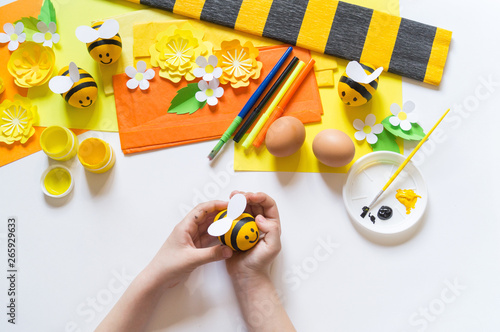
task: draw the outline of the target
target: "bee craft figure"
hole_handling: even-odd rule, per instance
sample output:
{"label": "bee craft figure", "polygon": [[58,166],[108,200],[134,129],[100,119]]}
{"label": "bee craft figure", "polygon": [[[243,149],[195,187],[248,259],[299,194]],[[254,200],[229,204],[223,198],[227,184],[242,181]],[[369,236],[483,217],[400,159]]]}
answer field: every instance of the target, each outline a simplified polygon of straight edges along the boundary
{"label": "bee craft figure", "polygon": [[339,96],[344,103],[349,106],[360,106],[365,104],[371,100],[372,96],[377,90],[379,81],[379,77],[383,70],[382,67],[376,69],[372,66],[368,64],[362,64],[356,61],[352,61],[347,65],[345,73],[341,77],[338,86],[338,90]]}
{"label": "bee craft figure", "polygon": [[[226,233],[220,236],[219,239],[221,243],[228,246],[235,251],[246,251],[252,248],[259,241],[259,231],[256,223],[254,217],[247,213],[243,213],[233,221],[230,230]],[[214,222],[226,217],[227,213],[227,210],[223,210],[215,217]]]}
{"label": "bee craft figure", "polygon": [[75,34],[80,41],[86,43],[88,51],[92,58],[99,63],[106,65],[116,62],[120,57],[122,49],[122,41],[120,35],[118,34],[119,28],[119,23],[115,20],[111,19],[103,22],[102,21],[94,23],[91,27],[87,26],[79,26],[76,30]]}
{"label": "bee craft figure", "polygon": [[52,78],[49,82],[49,87],[54,93],[58,93],[72,106],[79,108],[87,108],[94,104],[97,98],[97,94],[98,92],[96,83],[92,76],[86,71],[80,68],[72,61],[68,66],[62,68],[58,75]]}

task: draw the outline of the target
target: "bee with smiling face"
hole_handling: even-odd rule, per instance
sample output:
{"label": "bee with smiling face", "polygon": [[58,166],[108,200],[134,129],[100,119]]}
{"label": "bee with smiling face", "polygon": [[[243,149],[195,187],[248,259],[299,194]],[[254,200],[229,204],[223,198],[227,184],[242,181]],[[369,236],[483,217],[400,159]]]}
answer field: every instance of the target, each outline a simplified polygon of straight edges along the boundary
{"label": "bee with smiling face", "polygon": [[339,96],[344,103],[349,106],[360,106],[365,104],[371,100],[372,96],[377,90],[379,81],[379,77],[383,70],[382,67],[376,69],[372,66],[368,64],[362,64],[355,61],[350,61],[346,68],[346,72],[341,77],[338,86],[338,92]]}
{"label": "bee with smiling face", "polygon": [[97,98],[98,91],[96,82],[88,72],[80,68],[72,61],[69,65],[61,69],[58,75],[52,78],[49,82],[49,87],[54,93],[58,93],[72,106],[79,108],[87,108],[94,104]]}
{"label": "bee with smiling face", "polygon": [[79,26],[75,32],[78,39],[87,44],[87,48],[89,53],[94,60],[101,64],[107,65],[115,62],[120,58],[122,49],[122,41],[118,32],[119,30],[119,23],[115,20],[111,19],[111,20],[96,22],[90,27],[86,26]]}
{"label": "bee with smiling face", "polygon": [[[243,213],[233,221],[230,230],[223,235],[219,236],[219,239],[221,243],[228,246],[235,251],[246,251],[255,246],[259,239],[259,230],[255,221],[254,217],[247,213]],[[227,210],[223,210],[215,217],[214,222],[220,219],[225,218],[227,214]]]}

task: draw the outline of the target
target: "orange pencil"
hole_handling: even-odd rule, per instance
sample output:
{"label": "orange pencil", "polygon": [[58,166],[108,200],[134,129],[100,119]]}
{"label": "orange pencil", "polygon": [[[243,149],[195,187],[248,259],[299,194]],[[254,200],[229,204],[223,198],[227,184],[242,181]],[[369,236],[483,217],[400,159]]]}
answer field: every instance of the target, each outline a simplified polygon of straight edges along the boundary
{"label": "orange pencil", "polygon": [[252,144],[256,147],[260,147],[265,138],[267,132],[271,124],[282,115],[288,103],[294,94],[315,64],[315,60],[311,58],[299,75],[294,82],[288,91],[277,106],[275,110],[270,117]]}

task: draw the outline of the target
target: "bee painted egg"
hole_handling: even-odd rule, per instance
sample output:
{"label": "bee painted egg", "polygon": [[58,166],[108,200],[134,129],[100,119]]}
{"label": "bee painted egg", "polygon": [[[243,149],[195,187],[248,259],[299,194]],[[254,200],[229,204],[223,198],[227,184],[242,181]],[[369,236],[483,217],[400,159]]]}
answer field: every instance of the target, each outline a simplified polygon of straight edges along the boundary
{"label": "bee painted egg", "polygon": [[[85,108],[89,107],[94,104],[97,98],[98,91],[96,82],[90,74],[86,71],[78,67],[80,77],[79,81],[75,82],[71,88],[66,92],[61,94],[62,96],[71,106],[79,108]],[[67,66],[62,68],[58,75],[61,76],[69,76],[69,67]]]}
{"label": "bee painted egg", "polygon": [[[107,39],[98,38],[98,39],[90,43],[87,43],[87,48],[89,53],[93,59],[99,63],[104,65],[111,64],[115,62],[120,58],[122,49],[122,41],[120,35],[117,33],[114,37]],[[101,22],[95,22],[92,26],[93,29],[97,30],[101,27],[104,22],[100,21]]]}
{"label": "bee painted egg", "polygon": [[[378,77],[374,80],[367,84],[357,82],[348,76],[345,72],[341,77],[339,81],[338,88],[338,92],[339,96],[344,103],[349,106],[361,106],[365,104],[371,100],[372,96],[376,91],[378,87],[379,79]],[[371,74],[375,71],[374,67],[368,64],[359,63],[367,75]]]}
{"label": "bee painted egg", "polygon": [[[218,237],[221,243],[228,246],[235,251],[246,251],[255,246],[259,239],[259,230],[255,221],[254,217],[247,213],[244,213],[234,220],[229,231],[225,234]],[[227,216],[227,210],[223,210],[215,216],[214,222]]]}

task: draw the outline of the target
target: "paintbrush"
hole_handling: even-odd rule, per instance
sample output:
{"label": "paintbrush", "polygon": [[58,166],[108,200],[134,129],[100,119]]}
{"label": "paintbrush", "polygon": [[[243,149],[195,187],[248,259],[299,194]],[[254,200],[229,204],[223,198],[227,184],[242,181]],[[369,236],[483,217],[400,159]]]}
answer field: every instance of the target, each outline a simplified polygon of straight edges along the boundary
{"label": "paintbrush", "polygon": [[363,206],[363,211],[361,215],[364,219],[368,212],[373,206],[378,199],[392,183],[416,153],[420,148],[427,140],[430,135],[441,122],[451,109],[448,109],[441,117],[436,123],[429,131],[419,143],[410,154],[399,167],[382,189],[376,196],[368,206]]}

